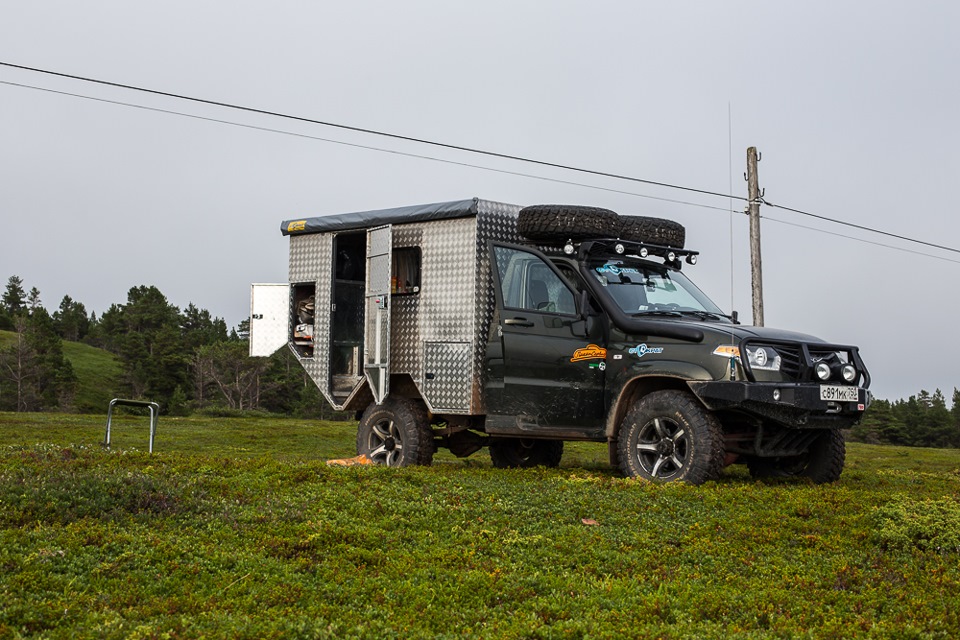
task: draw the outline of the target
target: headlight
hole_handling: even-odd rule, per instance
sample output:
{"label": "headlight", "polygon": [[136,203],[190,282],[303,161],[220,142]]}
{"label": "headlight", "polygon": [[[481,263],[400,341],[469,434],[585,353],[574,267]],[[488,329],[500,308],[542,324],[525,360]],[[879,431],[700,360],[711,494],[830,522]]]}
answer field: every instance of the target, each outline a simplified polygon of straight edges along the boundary
{"label": "headlight", "polygon": [[768,359],[767,351],[761,347],[752,352],[748,348],[748,354],[750,357],[751,364],[760,367],[766,366]]}
{"label": "headlight", "polygon": [[778,353],[770,347],[761,347],[751,348],[746,348],[749,365],[754,369],[769,371],[779,371],[781,366],[781,359]]}
{"label": "headlight", "polygon": [[[774,348],[768,347],[746,348],[749,366],[753,369],[768,371],[779,371],[781,367],[781,358]],[[721,345],[714,350],[713,354],[719,356],[723,357],[740,359],[740,351],[738,347],[730,345]]]}

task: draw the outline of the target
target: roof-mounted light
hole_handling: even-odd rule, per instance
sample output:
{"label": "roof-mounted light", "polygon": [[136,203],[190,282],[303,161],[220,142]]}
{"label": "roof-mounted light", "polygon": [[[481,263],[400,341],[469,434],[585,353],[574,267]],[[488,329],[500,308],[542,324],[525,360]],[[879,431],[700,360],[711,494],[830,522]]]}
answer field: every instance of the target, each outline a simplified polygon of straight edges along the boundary
{"label": "roof-mounted light", "polygon": [[617,242],[614,246],[614,251],[618,254],[623,254],[625,251],[625,246],[621,243]]}
{"label": "roof-mounted light", "polygon": [[641,258],[645,258],[648,256],[649,252],[647,248],[645,247],[641,247],[639,251],[639,255]]}
{"label": "roof-mounted light", "polygon": [[568,241],[565,245],[564,244],[563,250],[566,255],[573,255],[575,248],[573,244],[573,243]]}
{"label": "roof-mounted light", "polygon": [[698,258],[696,254],[688,254],[686,257],[686,262],[691,265],[695,265],[697,262]]}

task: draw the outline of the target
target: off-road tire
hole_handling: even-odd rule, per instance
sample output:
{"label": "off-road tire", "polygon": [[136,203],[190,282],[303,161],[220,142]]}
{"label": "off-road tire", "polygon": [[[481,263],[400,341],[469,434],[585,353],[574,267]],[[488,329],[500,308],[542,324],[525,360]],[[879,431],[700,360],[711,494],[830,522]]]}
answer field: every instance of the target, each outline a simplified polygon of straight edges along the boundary
{"label": "off-road tire", "polygon": [[607,209],[583,206],[561,205],[534,205],[520,209],[517,225],[519,233],[530,240],[549,244],[566,242],[568,240],[579,240],[604,237],[616,237],[620,230],[620,218],[615,212]]}
{"label": "off-road tire", "polygon": [[510,438],[492,442],[489,446],[489,451],[492,463],[495,468],[530,468],[538,466],[550,467],[554,468],[559,466],[563,451],[563,441],[551,440],[540,440],[514,439]]}
{"label": "off-road tire", "polygon": [[400,467],[415,465],[431,465],[434,449],[434,443],[426,411],[417,402],[404,398],[389,398],[381,405],[372,404],[367,407],[359,422],[357,436],[357,453],[366,455],[377,464]]}
{"label": "off-road tire", "polygon": [[630,241],[668,246],[679,249],[684,248],[685,238],[685,227],[681,224],[671,220],[641,216],[620,216],[621,225],[619,231],[619,238]]}
{"label": "off-road tire", "polygon": [[418,454],[418,465],[429,466],[432,464],[432,458],[436,451],[436,443],[433,434],[433,430],[430,423],[429,413],[425,405],[422,401],[414,400],[407,400],[415,415],[417,422],[421,429],[421,443]]}
{"label": "off-road tire", "polygon": [[627,476],[662,482],[682,481],[696,485],[718,477],[725,462],[721,424],[714,414],[706,409],[689,393],[676,390],[663,390],[646,395],[630,409],[621,424],[618,442],[618,455],[621,469]]}
{"label": "off-road tire", "polygon": [[767,478],[807,478],[816,484],[832,483],[839,479],[844,467],[845,457],[845,443],[842,433],[838,430],[825,430],[814,441],[806,453],[799,456],[776,458],[752,458],[747,461],[747,466],[751,476],[758,479]]}

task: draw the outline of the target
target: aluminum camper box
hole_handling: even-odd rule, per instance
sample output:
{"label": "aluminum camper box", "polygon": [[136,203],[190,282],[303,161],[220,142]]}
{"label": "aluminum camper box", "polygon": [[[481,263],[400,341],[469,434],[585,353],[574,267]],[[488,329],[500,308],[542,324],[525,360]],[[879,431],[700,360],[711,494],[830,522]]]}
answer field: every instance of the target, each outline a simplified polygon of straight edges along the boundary
{"label": "aluminum camper box", "polygon": [[[285,221],[280,229],[289,239],[289,295],[284,295],[287,285],[254,285],[251,313],[251,355],[265,356],[287,343],[329,403],[338,410],[362,410],[372,401],[380,403],[389,395],[391,384],[413,386],[432,414],[483,414],[484,356],[495,303],[487,247],[488,240],[520,241],[516,231],[517,206],[477,199]],[[313,317],[302,315],[304,301],[313,301]]]}

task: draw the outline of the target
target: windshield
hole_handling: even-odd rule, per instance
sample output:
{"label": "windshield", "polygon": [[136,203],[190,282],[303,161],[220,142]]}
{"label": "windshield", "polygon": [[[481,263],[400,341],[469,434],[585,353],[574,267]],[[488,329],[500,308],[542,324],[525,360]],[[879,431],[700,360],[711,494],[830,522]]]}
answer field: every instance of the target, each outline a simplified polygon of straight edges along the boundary
{"label": "windshield", "polygon": [[718,320],[728,317],[687,278],[679,271],[655,264],[643,262],[629,262],[621,260],[596,260],[588,263],[592,274],[610,296],[626,314],[635,315],[713,316]]}

